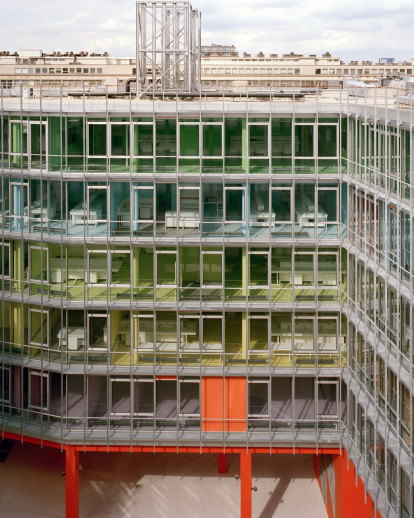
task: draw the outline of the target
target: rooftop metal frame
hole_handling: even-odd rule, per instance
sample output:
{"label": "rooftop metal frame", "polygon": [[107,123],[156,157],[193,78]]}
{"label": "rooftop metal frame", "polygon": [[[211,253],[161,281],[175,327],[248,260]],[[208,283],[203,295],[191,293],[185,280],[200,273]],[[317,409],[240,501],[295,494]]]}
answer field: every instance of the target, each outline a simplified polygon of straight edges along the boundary
{"label": "rooftop metal frame", "polygon": [[200,90],[201,78],[201,12],[193,9],[190,2],[186,1],[178,2],[148,2],[139,0],[137,4],[136,19],[137,95],[141,96],[144,92],[152,90],[160,92],[195,92]]}

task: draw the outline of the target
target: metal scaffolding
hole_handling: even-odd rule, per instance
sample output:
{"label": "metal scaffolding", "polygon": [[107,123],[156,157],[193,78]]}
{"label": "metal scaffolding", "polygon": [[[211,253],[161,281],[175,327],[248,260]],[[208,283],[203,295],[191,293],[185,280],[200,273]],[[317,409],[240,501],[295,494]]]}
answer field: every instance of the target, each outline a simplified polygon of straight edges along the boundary
{"label": "metal scaffolding", "polygon": [[201,13],[197,10],[193,10],[190,2],[155,2],[137,1],[137,36],[136,45],[137,67],[137,95],[149,90],[160,92],[195,92],[200,89],[201,73]]}

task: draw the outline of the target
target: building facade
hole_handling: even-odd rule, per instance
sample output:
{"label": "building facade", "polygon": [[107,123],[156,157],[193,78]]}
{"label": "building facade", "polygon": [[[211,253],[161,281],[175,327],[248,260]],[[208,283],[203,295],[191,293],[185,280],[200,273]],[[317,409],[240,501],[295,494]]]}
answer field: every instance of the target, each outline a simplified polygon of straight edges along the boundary
{"label": "building facade", "polygon": [[413,277],[411,260],[413,242],[412,99],[388,97],[384,88],[370,96],[341,91],[310,98],[231,101],[170,101],[98,98],[1,98],[1,351],[1,430],[66,445],[210,447],[231,448],[345,448],[381,516],[410,516],[412,497],[412,355]]}
{"label": "building facade", "polygon": [[[202,46],[201,71],[201,85],[204,89],[255,88],[263,89],[274,88],[339,88],[339,82],[345,78],[356,76],[365,81],[378,85],[393,78],[412,77],[414,66],[413,60],[396,62],[351,61],[347,63],[329,53],[305,56],[293,52],[281,55],[273,54],[266,56],[262,53],[255,55],[244,53],[240,56],[232,46]],[[27,50],[13,53],[0,52],[0,82],[4,88],[15,88],[40,85],[44,88],[78,88],[87,90],[106,86],[110,89],[136,76],[136,59],[129,57],[112,57],[105,53],[68,52],[64,53],[55,52],[50,54],[37,50]],[[147,70],[148,76],[153,73],[150,65]]]}
{"label": "building facade", "polygon": [[[105,56],[99,56],[101,67],[83,69],[87,56],[56,56],[70,81],[41,84],[28,76],[51,73],[44,55],[21,58],[35,60],[3,80],[0,92],[0,283],[0,392],[2,437],[33,441],[66,451],[67,517],[78,517],[79,451],[219,452],[219,469],[225,469],[225,454],[240,454],[241,517],[251,517],[251,453],[311,453],[329,516],[413,517],[413,254],[414,244],[413,107],[412,88],[370,88],[358,81],[343,89],[276,92],[266,85],[232,83],[233,92],[200,91],[199,43],[195,39],[195,12],[187,2],[160,5],[164,38],[174,18],[181,15],[183,48],[161,48],[157,63],[162,81],[151,70],[136,81],[138,92],[119,88],[120,71],[105,83],[69,84],[80,74],[103,75]],[[154,7],[138,1],[137,50],[142,68],[156,50],[159,19]],[[152,19],[154,48],[146,46],[147,16]],[[204,57],[203,74],[207,78],[206,62],[224,64],[230,57]],[[165,57],[173,52],[176,66],[172,75]],[[260,80],[269,81],[259,62],[254,65]],[[132,61],[125,63],[127,79],[134,75]],[[242,70],[237,69],[222,69],[234,79]],[[334,66],[330,55],[325,55],[326,67]],[[302,56],[290,55],[286,59],[300,62]],[[194,35],[189,46],[185,29]]]}

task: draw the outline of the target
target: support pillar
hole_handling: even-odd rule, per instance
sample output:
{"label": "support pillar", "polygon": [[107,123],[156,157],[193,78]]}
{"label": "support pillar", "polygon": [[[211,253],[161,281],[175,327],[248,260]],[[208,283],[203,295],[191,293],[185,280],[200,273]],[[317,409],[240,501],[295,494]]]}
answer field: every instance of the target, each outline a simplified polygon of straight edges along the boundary
{"label": "support pillar", "polygon": [[240,469],[241,491],[241,507],[240,518],[251,518],[252,514],[252,461],[250,452],[241,452],[240,455]]}
{"label": "support pillar", "polygon": [[79,471],[78,467],[79,463],[79,455],[74,446],[67,446],[65,453],[66,475],[65,479],[66,485],[66,518],[79,518]]}
{"label": "support pillar", "polygon": [[228,472],[227,461],[227,454],[223,453],[218,453],[218,473],[220,474],[224,474]]}

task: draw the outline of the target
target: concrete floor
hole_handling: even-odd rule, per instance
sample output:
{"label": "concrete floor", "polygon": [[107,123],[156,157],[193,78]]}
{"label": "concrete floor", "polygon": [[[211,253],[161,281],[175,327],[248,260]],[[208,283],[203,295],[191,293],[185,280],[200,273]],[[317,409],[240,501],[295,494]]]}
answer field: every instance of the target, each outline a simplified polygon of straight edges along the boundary
{"label": "concrete floor", "polygon": [[[240,481],[235,477],[239,471],[238,455],[228,455],[228,474],[222,475],[217,474],[217,456],[206,454],[156,454],[106,454],[89,453],[81,455],[80,460],[83,470],[80,475],[80,517],[147,518],[237,518],[240,511]],[[0,463],[0,514],[2,518],[25,518],[37,516],[44,518],[64,518],[65,499],[64,454],[53,449],[15,443],[5,463]],[[313,469],[311,455],[267,455],[259,454],[253,456],[253,473],[252,486],[257,487],[257,491],[253,492],[253,518],[323,518],[327,516],[320,490]]]}

